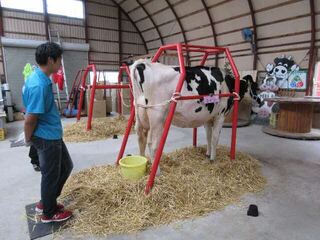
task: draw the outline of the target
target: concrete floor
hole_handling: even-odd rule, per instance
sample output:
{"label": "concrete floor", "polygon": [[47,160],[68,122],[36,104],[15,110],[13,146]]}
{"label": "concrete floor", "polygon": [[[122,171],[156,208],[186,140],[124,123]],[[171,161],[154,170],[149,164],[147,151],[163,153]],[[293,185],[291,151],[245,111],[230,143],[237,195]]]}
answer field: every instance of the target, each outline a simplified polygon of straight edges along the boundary
{"label": "concrete floor", "polygon": [[[258,240],[298,239],[309,240],[320,239],[320,142],[291,140],[270,136],[262,133],[261,126],[254,125],[238,129],[238,150],[247,152],[259,159],[263,165],[263,174],[268,178],[268,184],[265,190],[257,195],[251,194],[244,196],[241,204],[228,206],[225,210],[213,213],[207,216],[149,229],[135,234],[111,236],[104,238],[92,236],[77,237],[67,232],[57,238],[62,239],[110,239],[114,240],[153,239],[164,239],[168,240],[179,239],[231,239]],[[15,137],[22,130],[22,121],[8,124],[8,139],[0,142],[0,195],[1,193],[0,204],[2,212],[0,219],[0,239],[15,240],[28,239],[28,234],[24,206],[39,199],[40,174],[35,172],[30,165],[28,155],[28,148],[23,147],[15,148],[9,148],[9,140]],[[74,172],[96,165],[114,164],[122,138],[116,140],[112,139],[87,143],[67,144],[74,163]],[[165,150],[169,151],[191,144],[191,129],[179,129],[173,127],[169,135]],[[257,204],[261,215],[256,218],[246,216],[246,211],[249,204]],[[229,146],[231,129],[223,129],[220,140],[220,144]],[[137,153],[137,144],[135,136],[130,136],[127,148],[127,153]],[[204,130],[199,129],[199,144],[205,144]],[[48,236],[41,239],[52,239],[54,236]]]}

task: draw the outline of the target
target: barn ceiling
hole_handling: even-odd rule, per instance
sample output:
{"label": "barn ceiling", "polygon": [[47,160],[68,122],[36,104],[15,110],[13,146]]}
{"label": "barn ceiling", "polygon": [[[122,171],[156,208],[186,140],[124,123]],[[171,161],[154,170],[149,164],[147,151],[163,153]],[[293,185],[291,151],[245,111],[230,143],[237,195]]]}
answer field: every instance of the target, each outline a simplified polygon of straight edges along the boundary
{"label": "barn ceiling", "polygon": [[[194,44],[224,46],[229,47],[233,54],[240,57],[252,59],[254,69],[264,55],[275,53],[284,53],[291,52],[298,53],[299,58],[303,58],[310,50],[313,42],[315,47],[320,45],[320,33],[319,29],[320,15],[320,0],[203,0],[111,0],[115,3],[124,11],[140,32],[147,51],[152,52],[156,51],[160,45],[177,42],[182,42]],[[241,30],[246,27],[251,28],[255,34],[256,53],[253,55],[250,43],[243,41],[241,34]],[[199,57],[197,54],[190,54],[190,62],[198,61]]]}

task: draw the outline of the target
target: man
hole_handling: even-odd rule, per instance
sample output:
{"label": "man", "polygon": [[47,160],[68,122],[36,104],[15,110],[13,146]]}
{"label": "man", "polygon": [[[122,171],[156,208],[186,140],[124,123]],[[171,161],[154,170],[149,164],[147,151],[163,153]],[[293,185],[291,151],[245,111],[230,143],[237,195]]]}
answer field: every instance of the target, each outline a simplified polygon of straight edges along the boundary
{"label": "man", "polygon": [[62,127],[60,117],[56,107],[52,90],[52,84],[49,76],[58,71],[61,65],[61,57],[63,51],[59,45],[47,42],[37,47],[35,55],[36,61],[39,66],[28,78],[23,89],[23,100],[26,111],[24,128],[26,145],[31,145],[35,147],[39,156],[40,168],[42,176],[41,183],[41,200],[36,207],[36,212],[42,212],[41,221],[45,223],[65,221],[72,216],[72,212],[65,210],[62,204],[57,204],[57,198],[60,194],[64,185],[72,170],[73,164],[66,147],[62,139]]}

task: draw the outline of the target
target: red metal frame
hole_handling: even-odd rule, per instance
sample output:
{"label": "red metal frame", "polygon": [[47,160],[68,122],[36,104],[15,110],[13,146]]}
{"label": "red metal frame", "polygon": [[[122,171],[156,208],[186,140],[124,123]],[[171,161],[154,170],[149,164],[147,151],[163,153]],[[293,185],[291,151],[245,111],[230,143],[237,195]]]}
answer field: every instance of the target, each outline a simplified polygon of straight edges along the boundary
{"label": "red metal frame", "polygon": [[86,70],[82,69],[78,71],[74,80],[73,83],[70,93],[66,108],[69,110],[69,114],[64,115],[67,117],[71,117],[71,111],[74,106],[74,104],[76,100],[75,96],[76,98],[76,94],[77,96],[76,90],[77,92],[81,83],[82,77],[82,73]]}
{"label": "red metal frame", "polygon": [[[81,111],[83,102],[84,94],[84,90],[87,89],[91,90],[90,94],[90,99],[88,115],[86,130],[91,130],[92,126],[92,116],[94,104],[95,90],[98,89],[118,89],[131,88],[131,81],[128,66],[124,65],[120,67],[118,78],[118,84],[108,85],[98,85],[96,84],[97,78],[96,69],[94,64],[90,64],[86,69],[83,75],[83,76],[80,89],[80,98],[78,106],[78,110],[77,119],[79,122],[81,115]],[[87,75],[90,70],[91,69],[92,69],[94,76],[92,85],[86,85],[86,81]],[[124,70],[128,74],[129,78],[129,84],[121,84],[120,75],[121,77]],[[130,101],[131,109],[133,109],[133,96],[131,90],[130,92]],[[121,99],[120,94],[118,91],[119,100],[120,99]],[[122,114],[122,111],[120,111],[120,114]],[[121,100],[120,100],[120,104],[121,104]],[[130,120],[131,116],[129,119]]]}
{"label": "red metal frame", "polygon": [[[221,97],[225,97],[234,96],[235,98],[233,111],[232,130],[232,134],[230,156],[231,160],[235,159],[236,136],[238,113],[238,101],[240,81],[240,77],[237,69],[229,51],[228,48],[208,46],[192,45],[178,43],[176,44],[171,44],[160,47],[153,58],[151,62],[156,62],[164,51],[171,50],[176,50],[178,55],[180,70],[181,74],[177,85],[174,93],[180,94],[186,74],[183,53],[187,51],[192,52],[200,52],[204,53],[203,57],[199,65],[204,65],[209,55],[225,53],[230,63],[231,68],[235,78],[235,92],[227,94],[217,94]],[[155,177],[159,164],[171,124],[174,114],[177,103],[176,101],[172,101],[169,106],[169,110],[164,126],[164,130],[158,147],[155,156],[145,191],[146,194],[148,194],[153,186]],[[134,117],[135,113],[134,109],[132,107],[130,117],[123,142],[117,160],[117,164],[118,164],[123,155],[127,140],[130,132]],[[202,99],[205,95],[193,96],[179,96],[175,100],[181,100]],[[193,131],[193,145],[196,146],[197,136],[197,131],[196,127]]]}

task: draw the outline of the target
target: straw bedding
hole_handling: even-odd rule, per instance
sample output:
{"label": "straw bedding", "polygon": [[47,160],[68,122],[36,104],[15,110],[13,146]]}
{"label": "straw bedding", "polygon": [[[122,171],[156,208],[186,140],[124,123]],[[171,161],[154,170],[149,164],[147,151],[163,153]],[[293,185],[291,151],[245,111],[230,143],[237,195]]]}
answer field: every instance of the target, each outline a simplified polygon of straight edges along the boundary
{"label": "straw bedding", "polygon": [[104,139],[111,137],[116,134],[121,135],[125,133],[126,128],[128,120],[123,116],[116,116],[118,117],[113,117],[99,118],[93,119],[92,124],[92,128],[90,131],[86,131],[87,119],[71,124],[66,125],[64,129],[64,142],[83,142],[99,140]]}
{"label": "straw bedding", "polygon": [[94,167],[74,174],[68,181],[64,190],[62,200],[69,202],[68,208],[74,210],[75,216],[69,223],[69,227],[78,234],[96,234],[101,235],[127,233],[145,229],[149,227],[173,222],[178,220],[202,216],[216,210],[221,209],[230,204],[239,201],[242,195],[249,192],[257,192],[263,190],[266,180],[262,175],[259,162],[248,155],[243,153],[237,153],[237,161],[229,161],[229,149],[225,147],[218,147],[217,154],[217,160],[211,164],[205,157],[205,147],[196,148],[188,147],[163,156],[161,162],[161,176],[156,179],[153,190],[148,196],[144,195],[144,188],[147,180],[147,176],[137,182],[133,182],[123,179],[118,168],[111,166]]}

